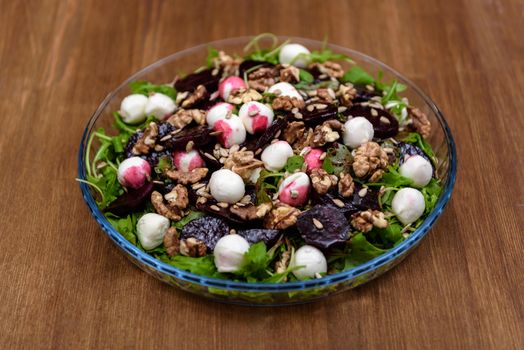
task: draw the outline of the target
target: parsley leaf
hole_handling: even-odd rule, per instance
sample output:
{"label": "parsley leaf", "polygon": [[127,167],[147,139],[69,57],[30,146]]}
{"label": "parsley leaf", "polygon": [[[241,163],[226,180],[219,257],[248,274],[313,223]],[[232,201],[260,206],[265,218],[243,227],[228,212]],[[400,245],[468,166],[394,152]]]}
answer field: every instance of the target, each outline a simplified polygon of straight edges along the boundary
{"label": "parsley leaf", "polygon": [[345,72],[344,76],[342,77],[342,81],[345,82],[351,82],[352,84],[361,85],[370,85],[374,84],[375,80],[371,75],[361,68],[357,66],[353,66],[352,68]]}
{"label": "parsley leaf", "polygon": [[210,68],[214,66],[214,59],[219,57],[219,51],[216,49],[210,46],[207,48],[208,52],[206,60],[206,64],[208,68]]}
{"label": "parsley leaf", "polygon": [[299,155],[295,155],[288,158],[287,162],[285,166],[285,170],[290,173],[292,173],[297,170],[302,168],[304,164],[304,158]]}
{"label": "parsley leaf", "polygon": [[313,83],[314,79],[313,75],[307,71],[303,69],[300,69],[299,74],[299,76],[300,82],[311,83]]}

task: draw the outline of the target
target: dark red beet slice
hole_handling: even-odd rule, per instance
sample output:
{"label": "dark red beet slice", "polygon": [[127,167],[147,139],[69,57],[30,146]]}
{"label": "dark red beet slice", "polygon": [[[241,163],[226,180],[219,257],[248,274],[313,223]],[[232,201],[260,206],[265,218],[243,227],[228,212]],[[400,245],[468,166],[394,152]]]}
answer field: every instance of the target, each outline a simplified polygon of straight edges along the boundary
{"label": "dark red beet slice", "polygon": [[[342,212],[335,207],[330,205],[316,205],[311,209],[302,213],[298,218],[296,226],[301,236],[306,243],[323,249],[327,249],[337,244],[342,243],[348,240],[350,229],[347,220]],[[315,225],[316,220],[322,224],[321,228]]]}
{"label": "dark red beet slice", "polygon": [[353,195],[348,198],[340,196],[337,190],[335,189],[324,195],[319,195],[315,192],[313,192],[312,199],[313,203],[325,205],[336,205],[332,200],[336,199],[340,200],[345,206],[336,208],[348,217],[353,213],[369,209],[378,210],[380,209],[378,201],[378,190],[369,187],[366,194],[364,197],[360,197],[358,193],[362,188],[360,185],[356,185]]}
{"label": "dark red beet slice", "polygon": [[225,221],[219,218],[208,216],[207,216],[193,220],[186,224],[183,228],[180,236],[183,240],[192,237],[204,242],[209,252],[213,251],[218,240],[229,233],[229,226]]}
{"label": "dark red beet slice", "polygon": [[370,91],[365,88],[365,86],[360,85],[356,85],[354,86],[357,91],[357,95],[353,101],[353,103],[365,102],[376,96],[380,96],[378,92],[374,91]]}
{"label": "dark red beet slice", "polygon": [[207,69],[200,72],[191,74],[175,82],[175,86],[176,90],[180,92],[189,91],[194,91],[198,85],[204,85],[210,94],[218,89],[218,84],[221,76],[220,72],[214,76],[212,73],[213,69]]}
{"label": "dark red beet slice", "polygon": [[[353,106],[342,113],[347,116],[360,117],[364,117],[372,123],[374,130],[374,137],[380,139],[385,139],[390,137],[394,137],[398,132],[399,126],[397,119],[385,110],[377,109],[373,109],[377,112],[375,117],[372,113],[372,108],[368,106],[363,106],[358,104]],[[389,121],[389,123],[382,120],[382,116]]]}
{"label": "dark red beet slice", "polygon": [[245,238],[250,244],[253,244],[262,241],[268,246],[275,244],[278,238],[281,233],[279,230],[265,229],[250,229],[246,230],[241,230],[236,233]]}
{"label": "dark red beet slice", "polygon": [[265,132],[259,136],[252,137],[241,146],[246,148],[251,151],[255,151],[260,148],[262,148],[272,140],[279,130],[283,131],[287,124],[287,117],[282,117],[284,118],[279,118],[274,121],[269,128],[267,128]]}
{"label": "dark red beet slice", "polygon": [[164,148],[171,150],[185,148],[189,141],[193,141],[194,145],[198,147],[204,146],[213,141],[214,137],[210,136],[211,130],[204,126],[197,126],[183,129],[168,140],[163,143]]}
{"label": "dark red beet slice", "polygon": [[324,121],[337,118],[338,109],[334,106],[329,106],[324,109],[314,109],[313,111],[309,111],[306,109],[302,110],[301,113],[303,117],[302,119],[307,126],[312,126],[323,123]]}
{"label": "dark red beet slice", "polygon": [[109,212],[119,216],[124,216],[138,209],[149,199],[155,185],[151,182],[148,182],[141,187],[137,189],[129,189],[129,191],[125,193],[112,202],[108,207],[104,209],[104,212]]}
{"label": "dark red beet slice", "polygon": [[272,64],[267,62],[263,62],[251,60],[244,60],[239,66],[239,75],[242,79],[243,77],[245,72],[254,68],[255,67],[261,68],[266,67],[272,67],[276,66]]}

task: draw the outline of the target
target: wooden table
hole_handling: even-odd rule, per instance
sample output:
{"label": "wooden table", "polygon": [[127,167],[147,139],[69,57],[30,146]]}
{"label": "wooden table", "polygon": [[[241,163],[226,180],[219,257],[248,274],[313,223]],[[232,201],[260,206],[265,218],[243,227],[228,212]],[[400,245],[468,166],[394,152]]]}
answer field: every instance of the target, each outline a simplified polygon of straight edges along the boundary
{"label": "wooden table", "polygon": [[[270,1],[62,1],[4,1],[0,5],[0,24],[0,229],[0,348],[169,348],[323,348],[496,349],[524,348],[524,218],[524,157],[522,135],[524,128],[524,26],[522,1]],[[314,304],[283,308],[265,309],[230,306],[204,300],[164,285],[131,265],[105,237],[87,210],[75,181],[78,143],[88,118],[105,95],[132,72],[172,52],[214,39],[267,32],[323,39],[326,34],[333,43],[357,49],[390,64],[424,88],[444,112],[456,138],[460,163],[456,187],[451,203],[426,240],[402,265],[370,284]]]}

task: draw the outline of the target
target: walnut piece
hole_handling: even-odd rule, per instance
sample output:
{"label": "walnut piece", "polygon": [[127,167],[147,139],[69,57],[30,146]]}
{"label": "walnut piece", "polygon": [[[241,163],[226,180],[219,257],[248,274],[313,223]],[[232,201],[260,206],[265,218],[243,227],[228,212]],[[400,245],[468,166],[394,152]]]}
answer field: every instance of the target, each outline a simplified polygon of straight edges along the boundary
{"label": "walnut piece", "polygon": [[271,210],[272,206],[272,202],[267,202],[261,204],[257,206],[252,205],[240,206],[235,206],[235,205],[231,207],[230,212],[235,215],[244,220],[255,220],[264,218],[269,211]]}
{"label": "walnut piece", "polygon": [[180,184],[177,184],[170,192],[165,195],[164,196],[165,200],[167,201],[170,206],[176,207],[180,209],[185,209],[187,206],[189,202],[188,197],[188,192],[187,188]]}
{"label": "walnut piece", "polygon": [[369,210],[358,212],[352,215],[351,224],[354,227],[358,230],[362,232],[368,232],[372,230],[373,226],[380,228],[386,228],[388,225],[388,223],[384,216],[384,213],[377,210],[367,209]]}
{"label": "walnut piece", "polygon": [[305,147],[310,146],[314,146],[313,140],[314,136],[314,132],[312,128],[308,128],[297,141],[293,144],[293,148],[298,151],[302,151]]}
{"label": "walnut piece", "polygon": [[344,71],[341,66],[341,65],[335,62],[329,61],[327,61],[323,63],[314,63],[309,67],[312,68],[317,68],[322,74],[326,74],[327,76],[336,78],[340,78],[344,75]]}
{"label": "walnut piece", "polygon": [[317,193],[321,195],[326,194],[333,185],[331,177],[324,169],[320,168],[316,168],[311,171],[310,176],[313,187]]}
{"label": "walnut piece", "polygon": [[305,104],[303,100],[296,97],[284,96],[277,96],[272,102],[272,108],[275,110],[283,110],[290,111],[295,108],[301,109],[304,108]]}
{"label": "walnut piece", "polygon": [[192,106],[205,99],[207,95],[207,90],[204,85],[198,85],[194,92],[190,94],[189,95],[182,103],[181,106],[183,108],[187,108]]}
{"label": "walnut piece", "polygon": [[356,149],[354,157],[353,168],[354,172],[357,177],[363,177],[369,174],[373,174],[377,170],[386,168],[388,164],[388,157],[386,152],[382,149],[378,143],[372,142],[367,142]]}
{"label": "walnut piece", "polygon": [[180,243],[177,231],[175,227],[170,227],[166,232],[163,239],[164,246],[166,249],[167,253],[169,256],[173,256],[179,253],[180,249]]}
{"label": "walnut piece", "polygon": [[425,113],[420,110],[421,109],[415,108],[409,108],[408,111],[411,117],[414,128],[425,138],[429,137],[429,136],[431,132],[431,124]]}
{"label": "walnut piece", "polygon": [[336,97],[334,91],[331,89],[326,88],[316,89],[316,95],[318,98],[318,103],[331,104],[333,103]]}
{"label": "walnut piece", "polygon": [[340,195],[344,197],[349,197],[353,194],[355,187],[352,176],[348,173],[340,173],[340,178],[338,182],[338,190]]}
{"label": "walnut piece", "polygon": [[255,170],[264,166],[264,164],[261,160],[255,159],[253,151],[238,151],[232,153],[230,152],[228,157],[225,161],[224,168],[229,169],[241,176],[244,181],[248,181]]}
{"label": "walnut piece", "polygon": [[236,89],[238,90],[233,90],[230,94],[227,99],[227,102],[238,105],[253,101],[258,101],[262,99],[263,97],[260,93],[253,89]]}
{"label": "walnut piece", "polygon": [[327,120],[323,124],[315,126],[313,137],[313,146],[318,147],[324,146],[326,143],[333,142],[339,139],[340,135],[336,130],[341,130],[343,125],[337,120]]}
{"label": "walnut piece", "polygon": [[285,64],[281,66],[283,67],[280,71],[280,82],[296,83],[300,81],[300,71],[297,67]]}
{"label": "walnut piece", "polygon": [[304,135],[305,130],[305,126],[303,122],[299,121],[294,121],[292,122],[287,124],[286,128],[283,133],[283,137],[285,141],[286,141],[290,144],[294,143]]}
{"label": "walnut piece", "polygon": [[283,203],[277,203],[273,208],[266,216],[264,222],[264,227],[268,229],[277,229],[282,230],[287,228],[296,224],[299,213],[300,215],[300,210],[298,209]]}
{"label": "walnut piece", "polygon": [[371,183],[374,183],[379,181],[382,177],[384,173],[384,170],[380,169],[375,170],[373,173],[370,177],[368,181]]}
{"label": "walnut piece", "polygon": [[148,154],[150,150],[154,148],[156,144],[156,139],[158,135],[158,126],[155,122],[151,122],[148,127],[144,130],[143,135],[139,138],[135,144],[132,149],[132,153],[136,155],[143,154]]}
{"label": "walnut piece", "polygon": [[188,237],[190,238],[180,240],[180,254],[191,257],[200,257],[206,255],[207,248],[204,242],[193,237]]}
{"label": "walnut piece", "polygon": [[223,51],[218,51],[218,57],[213,58],[213,66],[218,70],[222,70],[222,76],[225,77],[234,75],[238,75],[238,71],[241,60],[240,58],[234,58],[228,55]]}
{"label": "walnut piece", "polygon": [[357,95],[357,91],[352,84],[348,83],[346,84],[341,84],[338,89],[336,95],[339,98],[342,105],[349,108],[353,105],[353,100]]}
{"label": "walnut piece", "polygon": [[196,168],[188,172],[176,170],[170,170],[166,171],[165,175],[173,180],[177,181],[180,184],[186,185],[189,184],[193,184],[197,182],[206,177],[208,172],[208,168]]}
{"label": "walnut piece", "polygon": [[177,221],[182,218],[182,210],[175,206],[169,204],[165,204],[164,199],[161,193],[157,191],[153,191],[151,195],[151,202],[157,213],[171,220]]}
{"label": "walnut piece", "polygon": [[249,87],[258,91],[263,92],[267,90],[271,86],[275,84],[275,79],[278,75],[278,70],[274,67],[262,67],[248,74],[248,83]]}
{"label": "walnut piece", "polygon": [[197,124],[202,125],[205,123],[205,111],[198,109],[180,109],[166,121],[178,129],[182,129],[189,124],[194,120]]}

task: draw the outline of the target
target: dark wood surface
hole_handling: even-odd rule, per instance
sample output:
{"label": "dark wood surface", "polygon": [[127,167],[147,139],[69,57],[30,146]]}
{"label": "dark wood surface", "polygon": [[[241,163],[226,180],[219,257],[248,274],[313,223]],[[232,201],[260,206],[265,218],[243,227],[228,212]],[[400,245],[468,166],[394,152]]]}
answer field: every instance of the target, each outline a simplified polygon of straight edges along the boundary
{"label": "dark wood surface", "polygon": [[[522,137],[524,130],[524,26],[522,1],[212,1],[4,1],[0,2],[0,314],[0,348],[257,348],[323,348],[496,349],[524,348],[524,191],[524,157]],[[383,277],[357,289],[310,305],[281,308],[250,308],[225,305],[195,297],[158,282],[129,263],[104,236],[85,206],[75,179],[78,143],[88,118],[108,92],[136,70],[170,53],[215,39],[266,32],[322,39],[327,33],[329,41],[361,51],[386,62],[415,81],[435,100],[446,116],[457,141],[460,162],[455,193],[444,214],[422,244],[405,262]]]}

